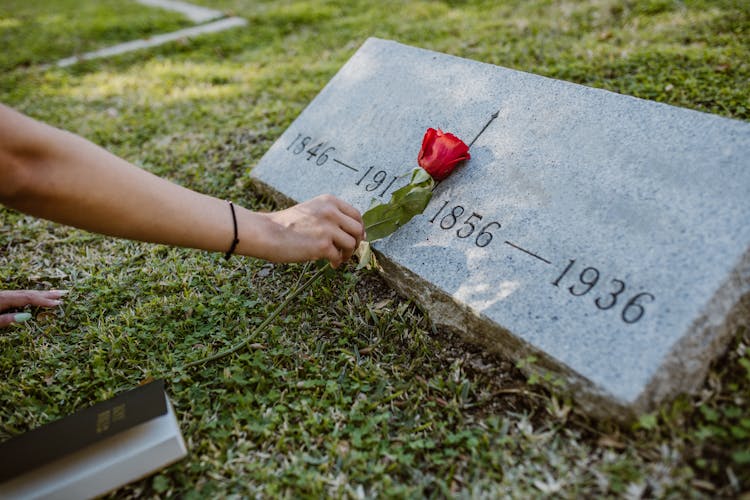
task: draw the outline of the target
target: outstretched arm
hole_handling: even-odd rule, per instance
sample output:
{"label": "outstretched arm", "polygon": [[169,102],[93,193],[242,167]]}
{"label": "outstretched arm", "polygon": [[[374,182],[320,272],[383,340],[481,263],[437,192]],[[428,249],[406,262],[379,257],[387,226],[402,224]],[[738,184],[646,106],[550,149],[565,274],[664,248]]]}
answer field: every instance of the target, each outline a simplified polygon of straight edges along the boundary
{"label": "outstretched arm", "polygon": [[[0,203],[32,215],[99,233],[130,239],[223,252],[229,250],[233,237],[233,226],[229,204],[225,201],[192,191],[143,170],[76,135],[39,122],[0,104]],[[326,258],[335,268],[350,257],[365,234],[360,214],[353,206],[331,195],[323,195],[280,212],[260,213],[236,206],[239,242],[234,253],[257,257],[276,262],[296,262]]]}

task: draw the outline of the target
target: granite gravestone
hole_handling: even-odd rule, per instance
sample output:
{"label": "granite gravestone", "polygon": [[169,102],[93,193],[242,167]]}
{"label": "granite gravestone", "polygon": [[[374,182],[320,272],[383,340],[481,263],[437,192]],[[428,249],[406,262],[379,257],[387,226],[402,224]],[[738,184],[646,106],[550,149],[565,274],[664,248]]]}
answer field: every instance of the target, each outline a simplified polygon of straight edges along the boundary
{"label": "granite gravestone", "polygon": [[289,201],[301,201],[329,191],[364,210],[407,182],[427,127],[442,128],[471,143],[471,159],[437,187],[425,213],[374,245],[386,279],[403,293],[423,304],[437,325],[459,332],[465,338],[517,359],[538,358],[528,369],[550,373],[565,382],[582,407],[594,415],[620,418],[654,409],[660,402],[699,387],[711,361],[722,352],[736,325],[748,319],[750,288],[750,124],[371,38],[366,42],[274,144],[251,173],[259,185]]}

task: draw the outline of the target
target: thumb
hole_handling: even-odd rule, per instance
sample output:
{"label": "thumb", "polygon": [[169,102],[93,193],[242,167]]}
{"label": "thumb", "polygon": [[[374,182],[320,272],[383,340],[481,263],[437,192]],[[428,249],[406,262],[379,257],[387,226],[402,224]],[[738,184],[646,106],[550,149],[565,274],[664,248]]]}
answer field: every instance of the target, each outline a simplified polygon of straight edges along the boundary
{"label": "thumb", "polygon": [[0,327],[6,327],[14,323],[21,323],[31,319],[31,313],[10,313],[8,314],[0,314]]}

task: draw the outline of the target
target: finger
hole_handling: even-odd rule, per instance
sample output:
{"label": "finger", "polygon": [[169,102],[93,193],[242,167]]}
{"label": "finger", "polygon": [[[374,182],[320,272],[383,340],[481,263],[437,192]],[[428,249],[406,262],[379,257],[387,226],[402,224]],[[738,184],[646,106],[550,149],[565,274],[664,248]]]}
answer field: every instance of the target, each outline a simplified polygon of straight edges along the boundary
{"label": "finger", "polygon": [[324,257],[328,260],[330,264],[334,269],[339,267],[342,261],[341,251],[334,245],[332,243],[328,248]]}
{"label": "finger", "polygon": [[59,297],[61,296],[57,293],[41,292],[39,293],[33,293],[30,298],[28,305],[43,307],[54,307],[63,304]]}
{"label": "finger", "polygon": [[63,303],[61,299],[68,291],[58,290],[51,290],[49,291],[34,291],[31,295],[31,299],[28,305],[43,307],[54,307]]}
{"label": "finger", "polygon": [[[25,300],[34,300],[40,298],[53,299],[51,300],[59,299],[68,293],[68,290],[8,290],[4,291],[0,291],[0,302],[11,305],[14,302]],[[17,303],[12,305],[17,306]]]}
{"label": "finger", "polygon": [[340,249],[341,258],[341,262],[343,263],[349,260],[353,254],[353,250]]}
{"label": "finger", "polygon": [[339,234],[334,236],[334,244],[339,251],[340,259],[340,263],[346,262],[351,257],[357,246],[356,240],[351,236],[347,234],[340,230]]}
{"label": "finger", "polygon": [[30,305],[45,307],[54,307],[63,303],[59,300],[66,291],[56,290],[48,291],[26,290],[12,290],[10,291],[0,291],[0,309],[4,309],[12,307],[20,307]]}
{"label": "finger", "polygon": [[362,223],[347,216],[342,214],[338,222],[341,229],[347,233],[353,238],[355,239],[355,247],[363,238],[364,228]]}
{"label": "finger", "polygon": [[365,224],[362,218],[362,214],[355,208],[351,205],[344,201],[336,198],[336,205],[341,212],[342,213],[357,223],[359,229],[353,232],[352,236],[360,237],[360,239],[364,239],[365,229]]}
{"label": "finger", "polygon": [[353,252],[357,245],[356,239],[351,235],[344,231],[340,230],[335,232],[333,236],[333,243],[337,249],[341,250],[344,253],[349,252],[349,253]]}
{"label": "finger", "polygon": [[8,326],[15,323],[21,323],[26,321],[31,318],[31,313],[9,313],[7,314],[0,314],[0,328]]}
{"label": "finger", "polygon": [[338,198],[335,198],[335,202],[340,211],[361,224],[363,223],[361,214],[355,207],[348,203]]}

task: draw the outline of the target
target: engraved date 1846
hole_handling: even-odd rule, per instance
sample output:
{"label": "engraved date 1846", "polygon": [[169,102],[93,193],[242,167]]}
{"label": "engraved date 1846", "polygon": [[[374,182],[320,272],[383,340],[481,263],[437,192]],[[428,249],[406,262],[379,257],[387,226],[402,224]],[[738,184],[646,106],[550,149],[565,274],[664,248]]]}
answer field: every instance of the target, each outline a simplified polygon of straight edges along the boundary
{"label": "engraved date 1846", "polygon": [[305,152],[308,161],[312,160],[312,158],[317,157],[315,161],[316,165],[321,166],[327,162],[331,154],[335,151],[335,147],[330,146],[326,147],[326,142],[321,142],[304,151],[313,139],[309,136],[303,136],[302,134],[298,134],[296,138],[287,146],[286,150],[291,151],[293,154],[298,155]]}
{"label": "engraved date 1846", "polygon": [[[325,141],[314,141],[312,137],[299,133],[285,149],[295,155],[299,155],[311,162],[314,157],[316,166],[324,166],[330,158],[338,165],[359,174],[360,169],[340,159],[333,157],[336,152],[336,148]],[[358,175],[354,184],[361,187],[368,192],[375,192],[378,198],[383,198],[394,185],[399,177],[395,175],[391,175],[385,170],[378,169],[374,166],[370,166],[363,173]]]}

